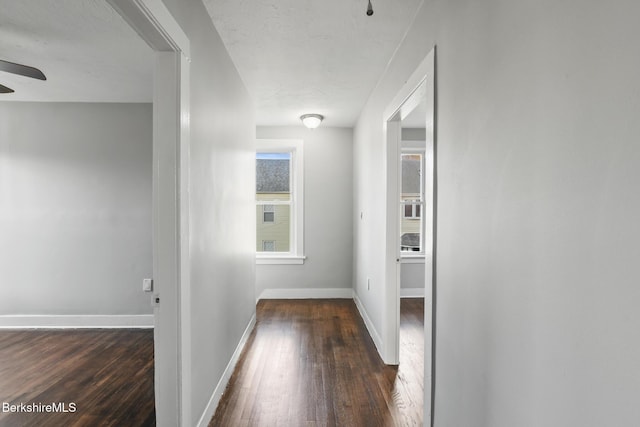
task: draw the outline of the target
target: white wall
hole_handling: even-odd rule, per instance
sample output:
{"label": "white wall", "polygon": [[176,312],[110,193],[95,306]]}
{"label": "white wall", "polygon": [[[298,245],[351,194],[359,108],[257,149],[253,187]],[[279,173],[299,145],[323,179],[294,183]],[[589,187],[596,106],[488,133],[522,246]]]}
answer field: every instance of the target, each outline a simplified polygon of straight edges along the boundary
{"label": "white wall", "polygon": [[163,0],[189,38],[191,45],[191,139],[190,208],[191,304],[192,376],[190,380],[192,400],[191,419],[194,426],[204,413],[214,390],[221,379],[228,363],[255,311],[255,222],[253,205],[255,186],[255,126],[253,106],[243,83],[201,1]]}
{"label": "white wall", "polygon": [[[300,127],[257,127],[257,137],[264,139],[302,139],[304,151],[304,230],[304,254],[307,258],[303,265],[257,265],[256,270],[256,295],[306,295],[288,291],[277,293],[269,292],[274,289],[301,289],[307,292],[312,289],[352,289],[352,256],[353,252],[352,199],[353,190],[352,179],[353,156],[352,129],[323,127],[312,130]],[[322,293],[316,295],[343,295],[344,290],[337,293]]]}
{"label": "white wall", "polygon": [[[640,339],[640,289],[634,267],[640,257],[640,198],[636,197],[640,177],[639,112],[640,30],[635,21],[640,12],[638,2],[552,1],[486,2],[427,0],[388,70],[362,112],[354,132],[356,168],[355,209],[367,212],[369,220],[356,220],[356,290],[376,326],[381,323],[382,234],[382,201],[373,190],[382,182],[382,111],[433,45],[437,44],[438,243],[437,264],[437,308],[435,424],[439,426],[634,426],[640,418],[637,398],[640,394]],[[376,287],[367,293],[362,280],[370,274]]]}
{"label": "white wall", "polygon": [[152,314],[149,295],[142,292],[142,279],[152,275],[151,208],[152,108],[150,104],[0,103],[0,289],[0,315],[127,315]]}

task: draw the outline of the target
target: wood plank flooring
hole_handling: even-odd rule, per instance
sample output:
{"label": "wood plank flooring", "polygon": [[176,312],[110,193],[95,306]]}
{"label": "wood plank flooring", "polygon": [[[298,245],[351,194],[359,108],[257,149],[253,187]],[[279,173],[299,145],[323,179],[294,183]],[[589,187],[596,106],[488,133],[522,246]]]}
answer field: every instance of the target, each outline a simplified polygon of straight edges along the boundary
{"label": "wood plank flooring", "polygon": [[114,330],[102,329],[97,330],[42,330],[0,331],[0,403],[21,404],[39,403],[46,404],[63,402],[69,410],[71,402],[76,404],[76,411],[65,413],[34,412],[30,413],[4,413],[0,407],[0,427],[91,426],[155,426],[153,351],[153,330]]}
{"label": "wood plank flooring", "polygon": [[402,300],[401,321],[401,359],[399,367],[387,366],[381,361],[352,300],[261,300],[257,307],[257,322],[209,427],[331,426],[360,427],[391,426],[422,426],[423,394],[423,300]]}

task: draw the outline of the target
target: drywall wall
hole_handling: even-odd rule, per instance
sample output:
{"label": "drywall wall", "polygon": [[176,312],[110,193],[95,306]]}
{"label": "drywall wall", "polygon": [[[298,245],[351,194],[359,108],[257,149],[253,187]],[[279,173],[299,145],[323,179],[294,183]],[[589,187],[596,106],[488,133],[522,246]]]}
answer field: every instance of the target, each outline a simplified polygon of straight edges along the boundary
{"label": "drywall wall", "polygon": [[418,289],[423,292],[425,288],[425,264],[423,260],[420,260],[423,262],[417,262],[409,263],[404,261],[401,265],[401,289],[405,289],[408,291],[401,291],[401,296],[420,296]]}
{"label": "drywall wall", "polygon": [[188,36],[191,48],[190,79],[191,110],[190,115],[190,222],[191,326],[191,378],[183,380],[183,386],[191,387],[191,425],[195,425],[212,409],[208,404],[230,360],[255,312],[255,220],[254,216],[255,166],[255,124],[252,102],[201,0],[163,0],[167,7]]}
{"label": "drywall wall", "polygon": [[411,128],[403,127],[401,130],[401,140],[403,141],[403,147],[413,147],[413,145],[409,143],[410,144],[405,144],[404,142],[419,142],[423,143],[418,145],[424,149],[426,137],[426,128]]}
{"label": "drywall wall", "polygon": [[152,275],[151,216],[152,104],[35,103],[0,103],[0,251],[0,315],[135,315],[152,313],[149,295],[142,292],[142,279]]}
{"label": "drywall wall", "polygon": [[640,292],[634,267],[640,256],[640,228],[636,225],[640,212],[637,184],[640,180],[640,123],[637,119],[640,95],[637,76],[640,72],[640,31],[636,24],[640,3],[620,1],[614,6],[592,1],[551,1],[489,2],[426,0],[406,38],[363,111],[354,130],[355,174],[355,208],[369,213],[369,222],[356,221],[356,289],[374,324],[380,325],[382,301],[378,288],[367,292],[362,283],[367,274],[380,281],[383,255],[372,243],[381,241],[383,201],[376,199],[377,170],[383,170],[382,111],[432,47],[436,45],[438,204],[435,426],[633,426],[640,417],[640,409],[635,401],[640,392],[640,340],[636,339],[640,324]]}
{"label": "drywall wall", "polygon": [[[353,158],[352,129],[321,127],[310,131],[301,125],[297,127],[257,127],[257,137],[264,139],[302,139],[304,152],[304,253],[306,259],[303,265],[256,265],[256,296],[268,296],[305,295],[304,291],[293,294],[289,290],[307,290],[309,295],[331,296],[327,293],[315,293],[309,290],[325,289],[352,289],[352,256],[353,252],[352,213],[352,172]],[[346,295],[342,290],[334,295]],[[282,292],[273,292],[274,289],[287,290]]]}

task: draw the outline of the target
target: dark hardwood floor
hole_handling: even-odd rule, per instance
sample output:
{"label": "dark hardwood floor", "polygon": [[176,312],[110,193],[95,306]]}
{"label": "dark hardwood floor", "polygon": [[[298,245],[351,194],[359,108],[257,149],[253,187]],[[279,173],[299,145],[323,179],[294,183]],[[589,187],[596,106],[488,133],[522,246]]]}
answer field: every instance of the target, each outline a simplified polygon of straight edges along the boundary
{"label": "dark hardwood floor", "polygon": [[64,403],[68,411],[75,404],[76,412],[58,413],[35,412],[9,413],[0,410],[0,426],[43,426],[128,426],[155,426],[153,335],[153,330],[100,330],[42,330],[0,331],[0,404],[39,404]]}
{"label": "dark hardwood floor", "polygon": [[387,426],[422,426],[423,396],[423,301],[402,300],[401,329],[401,359],[399,367],[387,366],[381,361],[352,300],[261,300],[257,307],[257,322],[209,426],[233,427],[248,426],[266,427],[275,426],[329,426],[364,427]]}
{"label": "dark hardwood floor", "polygon": [[[405,376],[409,377],[404,381],[398,382],[406,388],[405,395],[413,410],[407,412],[419,414],[419,421],[416,425],[422,426],[423,415],[424,391],[424,298],[401,298],[400,354],[399,377]],[[414,425],[415,419],[411,419],[411,422],[403,425]]]}

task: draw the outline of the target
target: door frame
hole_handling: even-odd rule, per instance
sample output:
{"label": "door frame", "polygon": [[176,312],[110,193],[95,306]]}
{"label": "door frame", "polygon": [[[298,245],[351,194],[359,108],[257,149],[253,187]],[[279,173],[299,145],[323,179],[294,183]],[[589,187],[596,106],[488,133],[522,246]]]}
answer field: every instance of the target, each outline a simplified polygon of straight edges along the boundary
{"label": "door frame", "polygon": [[191,426],[191,367],[189,244],[189,201],[188,196],[189,176],[189,137],[190,133],[189,112],[190,89],[189,84],[190,41],[161,0],[107,0],[110,4],[153,50],[155,56],[153,98],[153,192],[152,200],[153,254],[154,357],[156,425],[161,426]]}
{"label": "door frame", "polygon": [[[400,201],[401,171],[400,165],[401,145],[401,122],[425,96],[431,104],[433,132],[427,132],[426,139],[424,173],[427,178],[425,188],[425,207],[423,211],[426,231],[424,238],[425,254],[425,283],[424,400],[424,425],[432,425],[432,419],[435,370],[433,353],[435,348],[435,271],[436,243],[435,239],[437,198],[436,193],[435,118],[435,45],[398,92],[383,113],[385,142],[384,152],[385,156],[386,180],[385,277],[384,321],[383,328],[384,343],[382,357],[386,364],[395,365],[399,364],[400,294],[400,272],[401,268],[400,249]],[[432,205],[428,209],[428,201]],[[426,252],[431,247],[431,253]]]}

